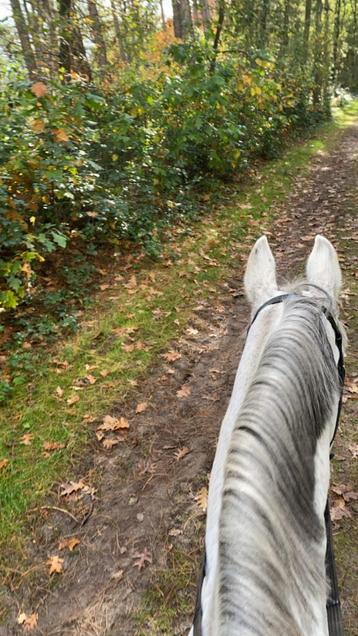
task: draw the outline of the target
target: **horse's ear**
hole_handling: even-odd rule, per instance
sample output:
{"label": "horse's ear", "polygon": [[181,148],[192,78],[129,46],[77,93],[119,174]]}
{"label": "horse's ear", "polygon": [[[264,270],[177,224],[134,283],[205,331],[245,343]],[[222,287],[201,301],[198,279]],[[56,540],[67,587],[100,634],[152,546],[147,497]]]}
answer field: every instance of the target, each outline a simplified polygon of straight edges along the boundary
{"label": "horse's ear", "polygon": [[338,299],[342,283],[342,276],[337,254],[335,249],[331,243],[326,238],[318,234],[315,238],[314,246],[306,264],[306,274],[307,282],[317,285],[326,291],[336,303]]}
{"label": "horse's ear", "polygon": [[277,290],[276,273],[275,261],[266,236],[262,236],[256,242],[250,253],[247,264],[244,280],[245,291],[248,299],[254,309],[259,305],[263,303],[274,295]]}

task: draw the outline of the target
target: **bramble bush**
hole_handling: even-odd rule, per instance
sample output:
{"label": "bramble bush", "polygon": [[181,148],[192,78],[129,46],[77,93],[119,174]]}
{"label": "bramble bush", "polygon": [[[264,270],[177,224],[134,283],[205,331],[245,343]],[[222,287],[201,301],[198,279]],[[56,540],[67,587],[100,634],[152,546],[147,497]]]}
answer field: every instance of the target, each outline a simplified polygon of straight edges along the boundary
{"label": "bramble bush", "polygon": [[75,74],[70,83],[62,83],[60,77],[46,84],[39,82],[31,84],[21,76],[16,68],[8,69],[2,81],[0,99],[0,308],[13,309],[27,294],[34,282],[37,269],[50,253],[65,248],[74,240],[95,243],[125,239],[142,242],[149,252],[153,247],[152,236],[158,225],[172,222],[175,215],[183,215],[189,208],[190,190],[204,186],[207,179],[228,179],[246,168],[253,157],[273,155],[289,131],[317,121],[323,114],[314,110],[306,95],[305,78],[279,67],[268,57],[240,57],[229,53],[215,60],[206,43],[186,44],[176,43],[166,52],[165,71],[147,79],[145,69],[128,69],[106,90],[90,85]]}

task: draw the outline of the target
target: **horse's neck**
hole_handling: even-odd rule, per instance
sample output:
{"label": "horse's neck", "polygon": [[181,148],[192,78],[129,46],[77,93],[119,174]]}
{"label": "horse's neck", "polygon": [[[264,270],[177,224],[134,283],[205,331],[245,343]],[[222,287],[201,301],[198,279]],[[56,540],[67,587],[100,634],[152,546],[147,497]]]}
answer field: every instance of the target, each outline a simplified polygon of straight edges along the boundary
{"label": "horse's neck", "polygon": [[210,480],[206,529],[206,537],[205,541],[207,562],[206,573],[202,593],[202,600],[209,610],[203,614],[203,634],[215,634],[215,619],[218,615],[216,608],[216,590],[218,559],[219,529],[219,521],[224,480],[225,465],[234,427],[240,409],[246,394],[251,384],[267,341],[273,329],[278,325],[281,320],[283,309],[282,305],[276,305],[267,312],[258,317],[250,328],[236,376],[231,398],[221,428]]}

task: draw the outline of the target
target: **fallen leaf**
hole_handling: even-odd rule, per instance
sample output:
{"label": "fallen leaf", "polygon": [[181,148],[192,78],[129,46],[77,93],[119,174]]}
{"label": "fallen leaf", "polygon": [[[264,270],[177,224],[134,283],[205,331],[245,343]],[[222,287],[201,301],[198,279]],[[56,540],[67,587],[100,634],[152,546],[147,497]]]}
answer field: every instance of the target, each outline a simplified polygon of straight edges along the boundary
{"label": "fallen leaf", "polygon": [[122,570],[118,570],[118,571],[114,573],[111,575],[111,579],[117,580],[118,581],[122,579],[124,571]]}
{"label": "fallen leaf", "polygon": [[105,283],[104,283],[100,285],[100,290],[103,291],[107,290],[110,286],[109,284]]}
{"label": "fallen leaf", "polygon": [[179,461],[185,457],[189,452],[190,454],[190,449],[187,447],[183,447],[178,449],[177,449],[174,454],[175,457],[177,461]]}
{"label": "fallen leaf", "polygon": [[147,409],[148,405],[148,403],[146,402],[141,402],[143,403],[139,403],[136,408],[136,413],[139,414],[143,412]]}
{"label": "fallen leaf", "polygon": [[106,378],[109,373],[109,371],[105,369],[101,371],[100,372],[101,377]]}
{"label": "fallen leaf", "polygon": [[61,550],[67,549],[72,552],[76,546],[80,544],[80,539],[76,537],[71,537],[60,541],[59,544],[58,549]]}
{"label": "fallen leaf", "polygon": [[78,395],[74,395],[72,396],[66,400],[66,403],[70,406],[71,406],[76,403],[80,400],[80,396]]}
{"label": "fallen leaf", "polygon": [[4,468],[8,465],[9,461],[9,460],[4,458],[0,460],[0,470]]}
{"label": "fallen leaf", "polygon": [[195,497],[195,500],[203,512],[205,512],[207,508],[208,491],[206,487],[204,487],[200,489]]}
{"label": "fallen leaf", "polygon": [[24,630],[28,632],[33,630],[37,627],[38,619],[38,613],[32,613],[31,615],[27,615],[24,611],[18,614],[17,620],[18,624],[22,625],[24,628]]}
{"label": "fallen leaf", "polygon": [[137,280],[135,275],[132,275],[127,283],[124,284],[124,288],[125,287],[130,290],[134,290],[137,286]]}
{"label": "fallen leaf", "polygon": [[354,459],[358,457],[358,443],[354,443],[350,445],[349,444],[348,448],[351,453]]}
{"label": "fallen leaf", "polygon": [[172,350],[166,353],[161,356],[162,357],[169,362],[173,362],[181,358],[182,356],[182,354],[177,351]]}
{"label": "fallen leaf", "polygon": [[48,452],[50,452],[62,449],[66,446],[65,445],[64,443],[55,442],[51,442],[45,441],[43,444],[43,449]]}
{"label": "fallen leaf", "polygon": [[55,393],[57,397],[62,398],[64,394],[64,390],[59,386],[58,386],[55,391]]}
{"label": "fallen leaf", "polygon": [[90,385],[91,385],[95,384],[97,380],[93,375],[89,374],[86,377],[86,381],[87,379]]}
{"label": "fallen leaf", "polygon": [[51,575],[54,573],[60,573],[62,572],[64,559],[59,557],[57,556],[59,555],[54,555],[50,557],[49,558],[47,562],[47,563],[49,567],[49,574]]}
{"label": "fallen leaf", "polygon": [[142,553],[138,552],[133,555],[133,559],[135,560],[134,565],[134,567],[137,567],[139,571],[140,571],[146,567],[146,563],[148,565],[152,563],[152,557],[150,552],[149,552],[146,547]]}
{"label": "fallen leaf", "polygon": [[113,417],[109,415],[106,415],[103,420],[103,423],[99,426],[97,430],[108,431],[113,431],[123,429],[129,429],[129,423],[127,419],[123,417],[117,418]]}
{"label": "fallen leaf", "polygon": [[31,92],[38,98],[44,97],[47,93],[47,87],[45,83],[38,81],[40,82],[35,82],[31,87]]}
{"label": "fallen leaf", "polygon": [[113,446],[117,445],[118,444],[120,440],[119,439],[109,438],[105,438],[102,443],[104,448],[109,450],[113,448]]}
{"label": "fallen leaf", "polygon": [[350,393],[354,394],[358,394],[358,376],[356,377],[346,378],[345,381],[345,387]]}
{"label": "fallen leaf", "polygon": [[62,491],[60,492],[60,496],[65,497],[63,496],[68,496],[85,488],[85,484],[82,480],[78,482],[71,481],[66,483],[61,484]]}
{"label": "fallen leaf", "polygon": [[176,393],[177,397],[181,399],[187,397],[191,394],[191,388],[187,385],[183,385]]}
{"label": "fallen leaf", "polygon": [[33,437],[33,434],[31,433],[25,433],[20,439],[20,443],[27,446],[31,445]]}

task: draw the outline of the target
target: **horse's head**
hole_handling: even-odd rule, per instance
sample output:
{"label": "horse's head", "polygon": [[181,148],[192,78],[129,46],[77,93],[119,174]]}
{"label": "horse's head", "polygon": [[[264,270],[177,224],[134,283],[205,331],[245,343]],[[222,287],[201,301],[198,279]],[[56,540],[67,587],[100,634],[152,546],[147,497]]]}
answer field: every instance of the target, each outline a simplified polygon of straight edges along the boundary
{"label": "horse's head", "polygon": [[[256,242],[252,249],[248,259],[244,281],[246,295],[251,305],[253,312],[257,311],[258,307],[274,296],[281,294],[285,290],[279,290],[276,278],[276,264],[266,236],[261,236]],[[315,293],[314,289],[324,291],[330,299],[332,308],[336,309],[342,282],[341,272],[336,251],[332,244],[323,235],[316,235],[313,248],[308,258],[306,266],[306,280],[300,282],[301,287],[305,282],[312,287],[311,296]]]}

